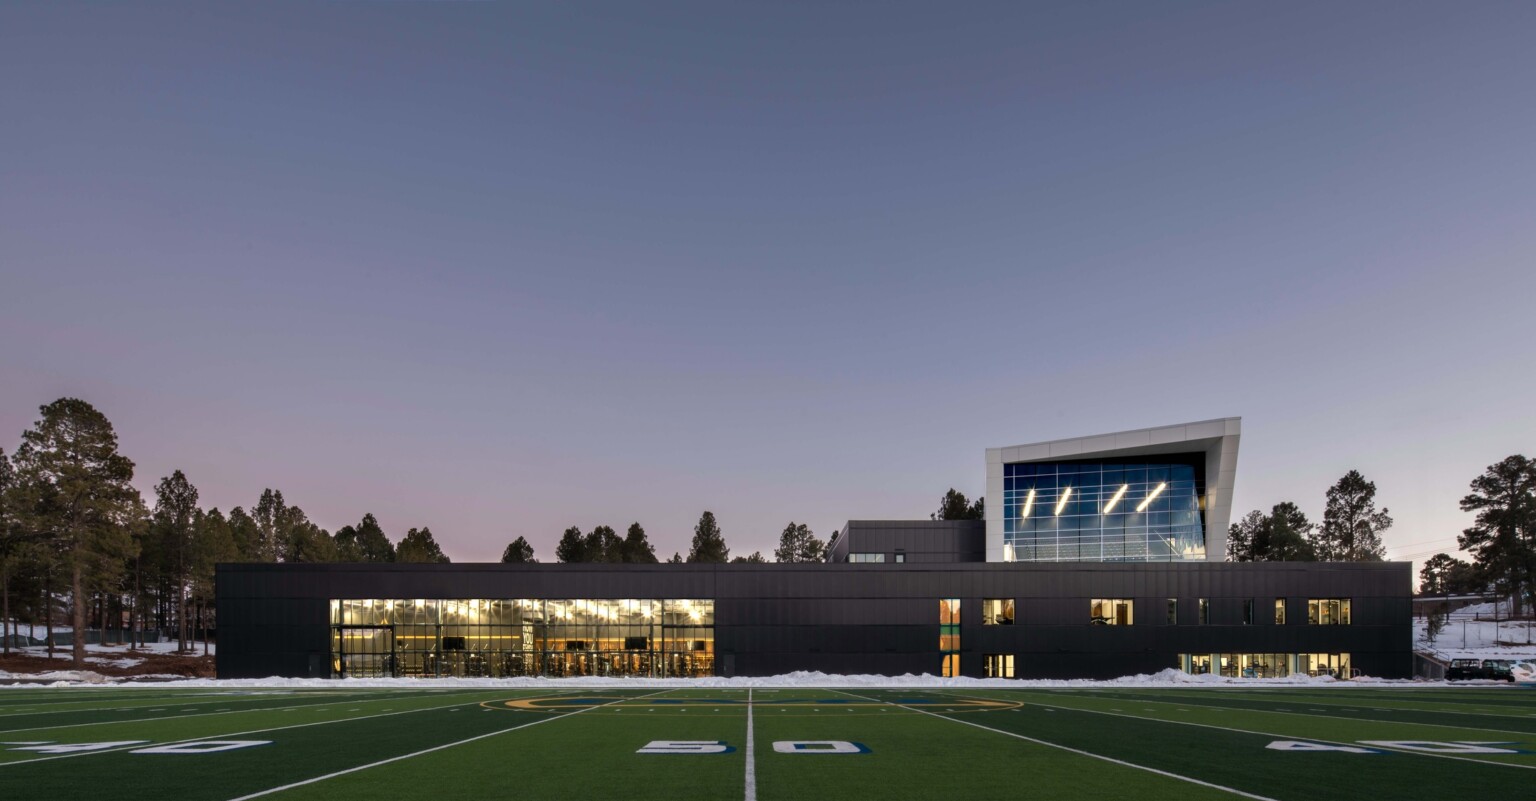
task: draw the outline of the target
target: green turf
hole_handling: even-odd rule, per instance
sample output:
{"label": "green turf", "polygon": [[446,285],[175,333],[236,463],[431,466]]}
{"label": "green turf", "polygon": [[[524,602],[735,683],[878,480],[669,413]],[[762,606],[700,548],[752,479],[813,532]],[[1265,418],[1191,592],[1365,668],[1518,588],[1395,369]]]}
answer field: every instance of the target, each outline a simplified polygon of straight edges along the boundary
{"label": "green turf", "polygon": [[[857,690],[579,689],[359,689],[340,684],[321,689],[25,688],[0,690],[0,798],[226,801],[250,795],[279,799],[500,798],[748,799],[748,719],[752,738],[753,799],[846,799],[1178,798],[1253,797],[1273,799],[1531,797],[1536,781],[1536,693],[1517,688],[1342,688]],[[206,754],[135,754],[153,745],[216,740],[262,741],[262,745]],[[639,748],[663,740],[723,742],[732,750],[717,754],[642,754]],[[1484,743],[1515,753],[1438,755],[1416,752],[1413,742]],[[773,744],[794,741],[857,742],[860,753],[779,753]],[[1278,741],[1361,748],[1361,741],[1386,741],[1365,753],[1270,748]],[[98,750],[48,753],[28,749],[95,743],[112,743]]]}

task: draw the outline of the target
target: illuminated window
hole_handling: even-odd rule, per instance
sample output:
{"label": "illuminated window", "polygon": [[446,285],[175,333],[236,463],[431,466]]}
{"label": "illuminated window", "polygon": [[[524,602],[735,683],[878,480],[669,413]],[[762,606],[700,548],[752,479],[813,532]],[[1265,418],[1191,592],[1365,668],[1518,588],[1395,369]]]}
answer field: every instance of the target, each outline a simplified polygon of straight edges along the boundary
{"label": "illuminated window", "polygon": [[1092,599],[1090,603],[1090,623],[1097,625],[1111,625],[1128,626],[1133,624],[1133,601],[1129,599]]}
{"label": "illuminated window", "polygon": [[1015,599],[1008,599],[984,599],[982,603],[982,625],[1012,625],[1015,621]]}
{"label": "illuminated window", "polygon": [[1274,604],[1274,621],[1276,625],[1285,625],[1286,619],[1285,598],[1276,598]]}
{"label": "illuminated window", "polygon": [[1308,623],[1312,625],[1349,625],[1351,616],[1351,599],[1308,599]]}
{"label": "illuminated window", "polygon": [[1326,675],[1341,678],[1348,678],[1352,677],[1350,653],[1312,653],[1297,655],[1297,671],[1313,676],[1322,676]]}
{"label": "illuminated window", "polygon": [[940,635],[939,649],[942,655],[941,675],[946,677],[959,676],[960,626],[960,599],[956,598],[939,599]]}
{"label": "illuminated window", "polygon": [[714,601],[709,599],[409,599],[362,600],[338,599],[332,601],[332,669],[336,676],[469,677],[550,676],[706,676],[714,674]]}
{"label": "illuminated window", "polygon": [[1151,457],[1082,462],[1077,461],[1013,463],[1003,465],[1002,552],[1003,561],[1163,561],[1204,560],[1206,552],[1202,499],[1206,491],[1203,460],[1183,462],[1178,458]]}
{"label": "illuminated window", "polygon": [[984,676],[990,678],[1014,678],[1014,654],[985,654],[984,659]]}

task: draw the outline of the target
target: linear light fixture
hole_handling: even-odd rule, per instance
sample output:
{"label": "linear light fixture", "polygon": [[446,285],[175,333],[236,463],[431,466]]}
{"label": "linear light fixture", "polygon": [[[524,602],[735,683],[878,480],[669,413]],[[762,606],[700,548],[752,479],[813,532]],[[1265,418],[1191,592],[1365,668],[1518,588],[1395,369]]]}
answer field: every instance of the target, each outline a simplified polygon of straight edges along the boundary
{"label": "linear light fixture", "polygon": [[1162,482],[1135,508],[1137,512],[1143,512],[1149,504],[1165,490],[1167,485],[1166,482]]}
{"label": "linear light fixture", "polygon": [[1123,484],[1116,492],[1104,508],[1103,514],[1109,514],[1113,508],[1122,498],[1128,490],[1128,484]]}
{"label": "linear light fixture", "polygon": [[1059,516],[1061,515],[1071,495],[1072,491],[1072,487],[1066,487],[1063,491],[1063,493],[1055,506],[1054,515]]}
{"label": "linear light fixture", "polygon": [[1036,490],[1031,488],[1028,493],[1020,518],[1022,520],[1028,517],[1032,509],[1035,498]]}

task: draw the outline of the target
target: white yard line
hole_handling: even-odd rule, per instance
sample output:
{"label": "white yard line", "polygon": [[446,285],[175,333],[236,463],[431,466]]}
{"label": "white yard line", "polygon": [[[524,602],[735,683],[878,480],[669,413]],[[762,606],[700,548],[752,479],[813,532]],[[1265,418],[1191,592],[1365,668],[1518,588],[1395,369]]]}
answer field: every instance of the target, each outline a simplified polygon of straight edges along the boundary
{"label": "white yard line", "polygon": [[[1260,731],[1180,720],[1087,709],[1076,707],[1047,704],[1032,700],[1028,704],[1054,710],[1079,712],[1136,719],[1169,724],[1190,726],[1271,737],[1357,747],[1360,743],[1325,739],[1316,737]],[[1442,754],[1383,746],[1378,743],[1370,746],[1375,749],[1386,750],[1398,753],[1468,762],[1484,765],[1502,766],[1536,770],[1536,765],[1532,765],[1476,759],[1448,754]],[[954,694],[959,696],[984,700],[1004,700],[994,697]],[[1388,721],[1365,721],[1390,725],[1434,725],[1430,724],[1407,724]],[[1530,733],[1519,733],[1529,738]],[[1311,715],[1311,717],[1335,717]],[[1019,700],[1011,698],[1006,700]]]}
{"label": "white yard line", "polygon": [[518,730],[561,719],[622,702],[664,693],[671,690],[665,689],[633,698],[623,698],[599,705],[581,709],[445,744],[339,771],[238,797],[230,801],[245,801],[304,786],[384,765],[451,748]]}
{"label": "white yard line", "polygon": [[[325,725],[444,709],[476,703],[474,700],[452,704],[368,715],[342,718],[229,733],[217,733],[162,743],[153,743],[157,745],[167,745],[223,738],[229,738],[278,731]],[[110,753],[144,747],[150,743],[142,742],[126,747],[7,762],[0,762],[0,769],[17,765]],[[484,695],[486,691],[467,691],[462,695]]]}
{"label": "white yard line", "polygon": [[[1269,797],[1250,793],[1233,788],[1170,772],[1030,737],[1020,734],[938,714],[924,710],[889,702],[883,702],[892,706],[945,720],[1012,737],[1040,745],[1052,748],[1189,783],[1210,788],[1257,801],[1278,801]],[[835,692],[879,702],[879,700],[840,690],[834,690]]]}
{"label": "white yard line", "polygon": [[[262,707],[253,709],[233,710],[222,712],[195,712],[191,714],[169,715],[127,720],[111,720],[69,724],[0,730],[0,735],[21,732],[27,732],[95,726],[121,724],[150,723],[168,720],[215,716],[302,709],[313,707],[321,707],[330,702],[323,702],[315,704],[300,704],[282,707]],[[409,696],[409,694],[397,694],[365,701],[372,702],[394,700]]]}
{"label": "white yard line", "polygon": [[745,757],[746,761],[744,791],[744,801],[756,801],[757,794],[754,755],[753,708],[753,690],[748,687]]}

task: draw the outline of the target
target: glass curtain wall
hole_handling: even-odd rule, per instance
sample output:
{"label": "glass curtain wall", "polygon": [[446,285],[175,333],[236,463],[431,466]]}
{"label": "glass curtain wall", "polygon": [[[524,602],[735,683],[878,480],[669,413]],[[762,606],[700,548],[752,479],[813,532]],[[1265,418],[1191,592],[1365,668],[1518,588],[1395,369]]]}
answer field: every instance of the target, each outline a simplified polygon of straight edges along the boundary
{"label": "glass curtain wall", "polygon": [[453,676],[706,676],[714,674],[713,600],[672,599],[332,599],[332,673],[338,677],[385,676],[424,677]]}
{"label": "glass curtain wall", "polygon": [[1201,502],[1204,492],[1194,465],[1153,463],[1062,463],[1017,463],[1004,465],[1004,544],[1016,561],[1157,561],[1204,560],[1205,546]]}

